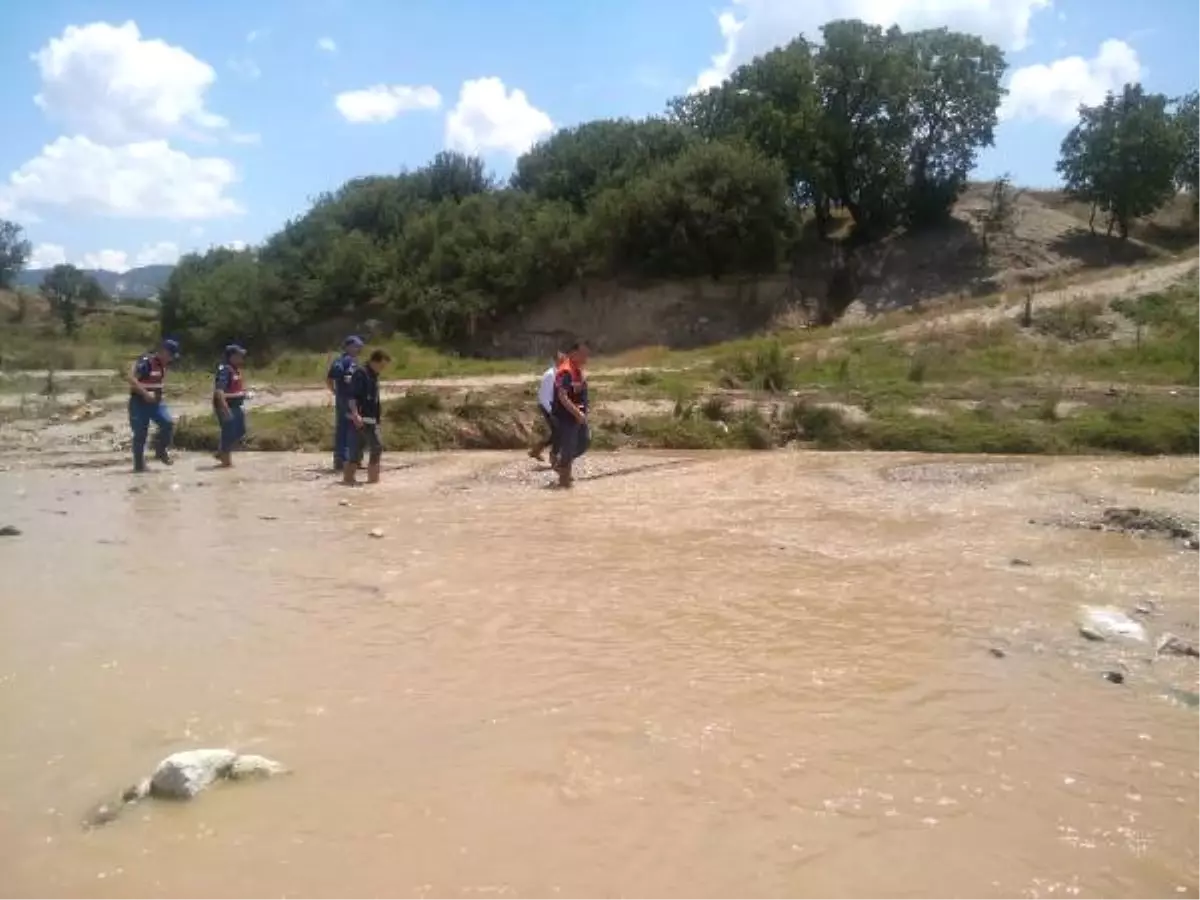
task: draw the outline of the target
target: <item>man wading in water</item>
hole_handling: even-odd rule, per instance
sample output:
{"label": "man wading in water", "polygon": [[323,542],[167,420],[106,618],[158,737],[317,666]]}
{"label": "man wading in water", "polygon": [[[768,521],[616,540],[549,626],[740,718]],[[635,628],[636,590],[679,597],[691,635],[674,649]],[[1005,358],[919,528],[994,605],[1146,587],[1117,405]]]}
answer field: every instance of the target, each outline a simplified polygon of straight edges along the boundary
{"label": "man wading in water", "polygon": [[347,400],[349,420],[352,426],[349,455],[344,466],[343,484],[356,487],[356,473],[362,462],[364,452],[368,453],[368,485],[379,482],[382,452],[383,448],[380,435],[381,406],[378,381],[381,371],[391,359],[384,350],[376,350],[371,353],[366,366],[358,366],[354,371]]}
{"label": "man wading in water", "polygon": [[556,371],[553,409],[556,462],[555,469],[559,476],[559,487],[570,488],[573,483],[573,461],[586,453],[590,440],[587,418],[588,400],[588,387],[583,371],[589,356],[587,344],[581,341],[575,343],[560,362]]}
{"label": "man wading in water", "polygon": [[543,452],[550,447],[550,468],[557,468],[557,456],[554,448],[555,438],[555,424],[553,409],[557,368],[565,358],[562,352],[557,352],[553,363],[543,374],[540,381],[537,394],[538,407],[547,429],[546,437],[534,444],[529,451],[529,457],[541,461]]}

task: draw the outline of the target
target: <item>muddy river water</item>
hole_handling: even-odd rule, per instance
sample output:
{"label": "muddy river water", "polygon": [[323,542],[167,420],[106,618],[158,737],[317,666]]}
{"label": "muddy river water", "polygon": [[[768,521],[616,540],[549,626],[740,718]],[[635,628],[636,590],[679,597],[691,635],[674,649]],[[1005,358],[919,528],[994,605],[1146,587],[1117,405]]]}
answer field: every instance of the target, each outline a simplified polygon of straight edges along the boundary
{"label": "muddy river water", "polygon": [[[1152,658],[1153,646],[1084,642],[1072,623],[1079,604],[1156,605],[1146,628],[1196,639],[1198,556],[1169,541],[1030,523],[1125,503],[1196,517],[1195,460],[992,460],[779,452],[754,455],[597,453],[572,493],[542,489],[550,477],[518,454],[391,455],[379,489],[350,491],[330,485],[323,456],[244,455],[233,472],[211,472],[207,460],[186,456],[172,471],[135,478],[116,457],[3,459],[0,519],[23,533],[0,541],[0,890],[4,896],[1198,896],[1198,714],[1163,689],[1196,690],[1196,660]],[[260,784],[217,786],[187,805],[149,800],[101,830],[82,831],[82,814],[178,749],[227,746],[284,760],[295,774]],[[1122,664],[1129,676],[1118,686],[1101,676]]]}

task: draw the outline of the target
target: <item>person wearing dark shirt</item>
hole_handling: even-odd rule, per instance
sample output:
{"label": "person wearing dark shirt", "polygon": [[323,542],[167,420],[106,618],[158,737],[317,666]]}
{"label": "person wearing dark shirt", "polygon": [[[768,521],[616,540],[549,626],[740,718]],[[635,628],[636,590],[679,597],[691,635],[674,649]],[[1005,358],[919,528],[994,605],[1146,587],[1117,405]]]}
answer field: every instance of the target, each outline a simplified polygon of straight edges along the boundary
{"label": "person wearing dark shirt", "polygon": [[352,376],[347,402],[349,419],[352,428],[349,454],[344,465],[343,483],[349,486],[356,485],[356,473],[362,462],[364,453],[368,454],[368,485],[379,482],[381,459],[383,448],[380,435],[381,407],[379,387],[379,375],[391,358],[384,350],[374,350],[365,366],[356,366]]}
{"label": "person wearing dark shirt", "polygon": [[145,447],[151,423],[156,425],[155,453],[157,460],[169,466],[172,462],[169,453],[174,424],[167,406],[163,399],[163,391],[168,365],[178,359],[180,352],[179,342],[166,338],[156,351],[142,355],[133,365],[127,378],[130,387],[129,416],[132,435],[132,449],[134,472],[145,472]]}
{"label": "person wearing dark shirt", "polygon": [[347,401],[354,372],[358,365],[357,359],[364,345],[363,339],[354,334],[343,340],[343,353],[332,362],[327,372],[326,385],[334,396],[335,402],[335,427],[333,457],[334,471],[341,472],[349,452],[351,429],[348,413]]}
{"label": "person wearing dark shirt", "polygon": [[244,403],[246,396],[242,373],[246,350],[236,343],[225,347],[223,362],[217,366],[214,379],[213,406],[220,430],[219,447],[216,455],[222,467],[230,467],[232,463],[232,452],[245,436],[246,431],[244,411]]}
{"label": "person wearing dark shirt", "polygon": [[588,388],[583,369],[587,362],[589,354],[587,343],[577,342],[568,351],[556,369],[555,390],[552,412],[555,422],[555,453],[560,487],[569,488],[573,483],[573,462],[586,453],[590,442],[587,416],[588,406]]}

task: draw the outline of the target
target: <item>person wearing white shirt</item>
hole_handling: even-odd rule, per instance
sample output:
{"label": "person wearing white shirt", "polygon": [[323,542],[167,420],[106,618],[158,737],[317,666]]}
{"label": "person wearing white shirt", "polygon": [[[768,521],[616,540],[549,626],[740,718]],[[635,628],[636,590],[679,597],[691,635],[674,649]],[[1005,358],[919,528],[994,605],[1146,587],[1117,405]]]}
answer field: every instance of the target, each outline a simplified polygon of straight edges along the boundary
{"label": "person wearing white shirt", "polygon": [[539,382],[537,397],[539,410],[547,428],[547,433],[545,437],[539,439],[529,451],[529,457],[541,461],[543,452],[550,447],[550,465],[554,468],[556,461],[554,448],[555,428],[555,421],[552,414],[552,410],[555,391],[555,379],[557,368],[562,358],[562,353],[556,353],[555,361],[542,375]]}

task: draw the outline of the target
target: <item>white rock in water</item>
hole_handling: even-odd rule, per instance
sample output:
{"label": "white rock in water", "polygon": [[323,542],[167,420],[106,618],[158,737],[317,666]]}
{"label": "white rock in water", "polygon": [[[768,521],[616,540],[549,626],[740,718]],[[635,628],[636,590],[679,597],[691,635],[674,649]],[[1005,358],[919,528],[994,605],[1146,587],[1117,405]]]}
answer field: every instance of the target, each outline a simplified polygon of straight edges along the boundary
{"label": "white rock in water", "polygon": [[229,768],[228,777],[235,780],[250,778],[264,778],[287,773],[287,768],[278,762],[262,756],[252,754],[238,755]]}
{"label": "white rock in water", "polygon": [[1147,641],[1145,627],[1125,613],[1112,607],[1093,607],[1085,606],[1080,608],[1078,623],[1079,631],[1083,636],[1093,640],[1106,640],[1112,638],[1127,638],[1139,641]]}
{"label": "white rock in water", "polygon": [[151,778],[151,792],[154,796],[181,799],[191,799],[219,778],[227,776],[238,756],[234,751],[224,749],[199,749],[172,754],[160,763]]}
{"label": "white rock in water", "polygon": [[276,761],[254,754],[240,755],[229,749],[199,749],[176,753],[163,760],[151,776],[124,790],[118,797],[97,805],[84,818],[83,825],[86,830],[108,824],[118,817],[123,810],[149,797],[177,800],[189,800],[219,779],[242,780],[253,778],[264,778],[287,773],[288,769]]}

